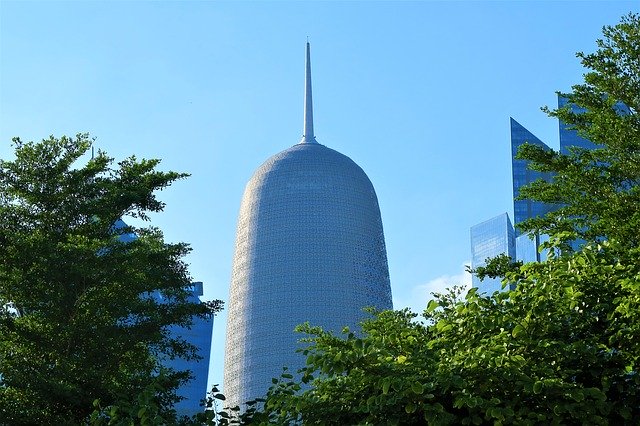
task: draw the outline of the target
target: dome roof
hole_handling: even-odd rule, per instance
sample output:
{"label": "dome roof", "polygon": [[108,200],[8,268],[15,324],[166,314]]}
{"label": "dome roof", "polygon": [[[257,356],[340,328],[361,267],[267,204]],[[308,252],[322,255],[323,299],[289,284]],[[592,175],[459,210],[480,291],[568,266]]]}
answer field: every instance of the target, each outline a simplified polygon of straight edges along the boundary
{"label": "dome roof", "polygon": [[[314,193],[309,195],[319,196],[321,192],[331,191],[348,185],[352,191],[358,191],[371,192],[375,198],[375,193],[372,185],[365,173],[355,162],[345,155],[318,143],[299,143],[269,158],[255,172],[247,185],[247,189],[266,185],[270,187],[269,195],[283,191],[288,192],[305,190]],[[277,188],[284,185],[285,188]]]}

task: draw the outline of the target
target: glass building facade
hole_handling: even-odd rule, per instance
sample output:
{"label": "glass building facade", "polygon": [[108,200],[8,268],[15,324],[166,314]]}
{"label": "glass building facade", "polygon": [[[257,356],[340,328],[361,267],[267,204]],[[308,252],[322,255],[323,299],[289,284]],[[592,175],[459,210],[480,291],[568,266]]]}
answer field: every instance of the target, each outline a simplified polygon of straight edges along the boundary
{"label": "glass building facade", "polygon": [[[174,326],[169,331],[174,335],[180,337],[197,348],[197,353],[202,359],[187,360],[178,358],[164,360],[163,365],[179,371],[190,370],[192,375],[192,379],[180,387],[176,393],[184,399],[175,404],[174,408],[179,416],[191,416],[205,409],[200,403],[205,397],[208,390],[208,378],[211,349],[213,325],[213,315],[206,318],[194,317],[192,326],[188,328]],[[189,301],[193,303],[201,303],[200,298],[203,294],[203,282],[195,282],[191,284]]]}
{"label": "glass building facade", "polygon": [[[472,262],[472,268],[483,265],[485,257],[492,257],[502,253],[507,253],[514,259],[525,263],[542,261],[546,259],[548,253],[540,250],[540,244],[548,240],[548,236],[521,234],[517,225],[529,218],[542,216],[555,209],[557,205],[543,203],[530,200],[517,200],[521,188],[537,180],[541,179],[549,181],[553,178],[553,174],[530,170],[528,161],[516,159],[518,148],[526,142],[541,147],[545,150],[550,150],[549,147],[513,118],[510,119],[511,136],[513,192],[514,202],[514,228],[515,241],[512,248],[509,244],[510,238],[505,236],[504,228],[509,229],[510,223],[505,214],[475,226],[471,228]],[[571,147],[577,147],[589,150],[597,146],[586,139],[579,136],[575,130],[571,130],[565,123],[559,121],[559,130],[560,150],[561,154],[568,154]],[[490,293],[496,289],[500,289],[499,280],[489,281],[485,280],[482,284],[474,275],[472,284]],[[568,105],[567,99],[558,95],[558,108]],[[574,105],[569,105],[575,113],[580,113],[585,111]],[[619,105],[619,109],[622,114],[628,109],[623,105]],[[582,241],[575,241],[572,245],[577,249]],[[501,247],[498,241],[502,241],[505,248]],[[497,247],[493,252],[488,247]]]}
{"label": "glass building facade", "polygon": [[[563,154],[569,154],[569,147],[577,147],[590,150],[596,147],[592,142],[578,135],[577,131],[571,130],[567,124],[559,120],[559,129],[560,151]],[[569,104],[567,98],[558,95],[558,108],[562,108],[568,105],[574,113],[583,113],[585,110],[573,104]]]}
{"label": "glass building facade", "polygon": [[514,119],[510,119],[511,134],[512,168],[514,207],[514,224],[516,228],[516,236],[520,235],[517,225],[527,219],[532,217],[543,216],[554,208],[553,205],[531,200],[517,200],[520,193],[520,188],[533,182],[540,179],[550,181],[553,174],[536,171],[529,168],[529,161],[525,160],[516,159],[516,155],[520,146],[526,143],[532,144],[541,147],[546,150],[550,150],[549,147]]}
{"label": "glass building facade", "polygon": [[[206,318],[194,317],[192,326],[188,328],[175,326],[169,329],[170,333],[183,339],[197,348],[197,354],[202,358],[198,360],[187,360],[179,358],[173,359],[162,359],[162,365],[178,371],[190,370],[193,378],[176,390],[177,395],[184,399],[173,406],[179,416],[191,416],[205,409],[200,403],[205,398],[208,391],[208,378],[213,328],[213,316]],[[190,287],[189,301],[193,303],[202,303],[199,297],[203,295],[203,282],[193,282]],[[133,233],[120,233],[118,238],[125,243],[135,240],[138,236]],[[155,300],[164,301],[163,295],[156,291],[149,295]],[[114,229],[122,229],[128,227],[124,221],[119,220],[114,225]]]}
{"label": "glass building facade", "polygon": [[547,250],[540,250],[540,245],[548,241],[549,237],[546,235],[540,235],[522,234],[516,238],[516,260],[526,263],[533,262],[540,262],[547,259]]}
{"label": "glass building facade", "polygon": [[[507,213],[503,213],[493,218],[476,225],[472,227],[470,232],[471,236],[472,268],[486,265],[486,259],[505,254],[515,260],[516,254],[516,238],[514,228]],[[497,291],[502,291],[502,286],[501,279],[485,277],[481,282],[476,275],[472,275],[472,286],[478,288],[481,293],[491,294]]]}
{"label": "glass building facade", "polygon": [[[529,161],[517,159],[516,155],[520,146],[527,143],[541,147],[545,150],[551,149],[532,133],[514,119],[510,118],[511,151],[512,157],[512,180],[514,211],[514,219],[513,226],[506,213],[471,227],[472,268],[479,266],[484,266],[486,258],[493,257],[503,253],[508,255],[513,259],[525,262],[538,261],[545,257],[539,253],[540,237],[521,234],[516,225],[529,218],[544,215],[556,207],[545,203],[529,200],[518,200],[520,188],[540,179],[548,181],[552,179],[553,174],[536,171],[529,168]],[[482,282],[474,275],[471,280],[473,286],[488,294],[503,290],[500,279],[485,278]]]}

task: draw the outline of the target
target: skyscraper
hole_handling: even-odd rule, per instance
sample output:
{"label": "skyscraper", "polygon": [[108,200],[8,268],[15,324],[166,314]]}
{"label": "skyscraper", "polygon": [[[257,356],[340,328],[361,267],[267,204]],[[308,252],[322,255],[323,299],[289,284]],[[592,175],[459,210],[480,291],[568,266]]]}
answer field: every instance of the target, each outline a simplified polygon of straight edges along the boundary
{"label": "skyscraper", "polygon": [[[578,135],[577,131],[571,130],[567,124],[559,120],[559,130],[560,152],[565,155],[569,153],[569,148],[573,146],[586,149],[592,149],[596,146],[592,142]],[[558,95],[558,108],[564,108],[568,103],[568,98]],[[582,109],[573,104],[569,104],[571,109],[575,113],[581,113],[585,111]]]}
{"label": "skyscraper", "polygon": [[[485,266],[487,258],[495,257],[501,254],[506,254],[512,258],[516,258],[516,242],[514,228],[506,212],[493,218],[471,227],[472,268],[476,268],[480,266]],[[486,278],[481,282],[474,273],[472,277],[472,286],[478,288],[480,292],[490,295],[496,291],[502,291],[502,286],[500,278]]]}
{"label": "skyscraper", "polygon": [[[213,316],[205,318],[197,317],[192,318],[193,323],[190,327],[172,326],[168,332],[173,336],[177,336],[196,347],[197,353],[202,359],[189,359],[177,358],[171,359],[166,357],[161,360],[163,365],[176,371],[191,371],[192,379],[178,388],[175,393],[184,399],[175,404],[174,408],[179,416],[190,416],[205,410],[199,403],[205,398],[208,391],[207,387],[213,327]],[[203,295],[203,282],[193,282],[188,289],[190,293],[188,297],[190,303],[202,303],[199,297]],[[128,243],[138,238],[136,234],[131,233],[120,233],[118,238],[123,242]],[[155,291],[149,295],[155,300],[161,302],[166,299],[162,293]],[[125,222],[120,219],[114,225],[114,229],[122,229],[128,227]]]}
{"label": "skyscraper", "polygon": [[[484,265],[484,260],[488,257],[494,257],[503,253],[508,254],[514,259],[525,262],[543,261],[547,254],[539,251],[540,243],[548,239],[546,235],[535,235],[521,234],[517,225],[527,219],[544,215],[557,208],[557,205],[530,200],[517,200],[521,188],[539,179],[550,181],[553,177],[553,173],[545,173],[529,169],[529,161],[515,158],[519,147],[525,143],[536,145],[546,150],[551,150],[548,146],[515,120],[511,117],[510,121],[511,133],[512,169],[514,206],[515,244],[511,247],[509,238],[504,231],[504,219],[497,220],[503,215],[482,223],[471,228],[472,269]],[[594,149],[595,145],[590,141],[579,136],[576,131],[571,129],[564,122],[559,122],[560,153],[567,155],[571,147],[587,149]],[[489,293],[488,289],[499,289],[498,282],[487,278],[481,283],[474,275],[473,280],[474,287],[478,287]],[[567,98],[558,95],[558,109],[567,105]],[[579,114],[585,111],[575,105],[569,104],[572,111]],[[623,115],[627,109],[622,103],[619,108]],[[574,248],[579,247],[582,241],[573,241]],[[507,228],[511,225],[507,216]],[[498,245],[497,241],[503,242]],[[489,247],[495,248],[490,251]]]}
{"label": "skyscraper", "polygon": [[264,395],[271,384],[271,379],[280,375],[284,365],[294,372],[304,364],[304,357],[294,352],[301,336],[293,332],[296,325],[306,322],[339,332],[345,325],[354,328],[366,315],[362,310],[366,305],[388,310],[392,305],[386,251],[381,218],[377,198],[372,184],[362,169],[345,155],[319,144],[314,137],[312,103],[310,53],[307,42],[305,83],[304,134],[299,143],[271,157],[258,168],[247,184],[240,208],[230,290],[225,356],[224,388],[228,406],[240,405],[249,400]]}
{"label": "skyscraper", "polygon": [[[521,188],[539,179],[550,180],[553,174],[536,171],[529,168],[529,161],[517,159],[516,155],[519,147],[525,143],[536,145],[546,150],[550,149],[547,145],[514,119],[510,118],[512,162],[512,179],[514,211],[514,222],[512,226],[507,213],[503,214],[474,226],[471,229],[472,268],[485,265],[485,259],[507,253],[512,259],[527,262],[541,260],[541,255],[538,251],[540,240],[539,236],[525,234],[521,234],[516,226],[528,218],[544,215],[553,209],[553,205],[531,200],[517,200]],[[485,278],[482,282],[473,274],[472,285],[489,294],[502,289],[501,280],[497,278]]]}
{"label": "skyscraper", "polygon": [[[178,371],[191,370],[192,379],[178,388],[176,394],[184,399],[176,403],[174,407],[179,416],[191,416],[199,412],[204,411],[204,407],[199,404],[205,398],[208,391],[208,378],[214,316],[204,317],[193,317],[193,323],[189,328],[174,326],[170,328],[170,333],[180,337],[196,347],[197,353],[201,358],[187,360],[180,358],[162,360],[164,365]],[[192,282],[190,288],[189,302],[194,303],[202,303],[200,298],[203,294],[203,282]]]}
{"label": "skyscraper", "polygon": [[518,200],[520,188],[533,182],[539,179],[550,180],[552,177],[551,173],[545,173],[529,169],[529,161],[517,159],[516,156],[519,147],[525,143],[532,144],[541,147],[546,150],[550,150],[549,147],[514,119],[510,117],[511,138],[513,190],[514,206],[514,221],[516,236],[521,235],[516,226],[521,222],[531,217],[542,216],[552,210],[554,206],[537,201],[529,200]]}

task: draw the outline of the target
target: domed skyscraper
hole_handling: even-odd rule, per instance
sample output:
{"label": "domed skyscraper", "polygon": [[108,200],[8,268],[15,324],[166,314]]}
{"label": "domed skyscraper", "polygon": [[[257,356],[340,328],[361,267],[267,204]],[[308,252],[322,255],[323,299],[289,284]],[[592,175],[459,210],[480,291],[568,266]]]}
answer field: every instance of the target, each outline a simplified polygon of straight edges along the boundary
{"label": "domed skyscraper", "polygon": [[313,130],[310,58],[310,50],[307,42],[306,59],[304,133],[301,142],[273,156],[258,168],[246,186],[239,214],[228,311],[225,357],[224,389],[229,407],[265,395],[273,377],[279,377],[285,364],[293,373],[304,364],[304,356],[295,352],[301,336],[293,331],[296,326],[307,321],[328,330],[340,331],[345,325],[355,329],[364,316],[363,307],[372,306],[381,309],[391,309],[392,303],[388,267],[382,223],[377,199],[373,186],[364,171],[348,157],[317,142]]}

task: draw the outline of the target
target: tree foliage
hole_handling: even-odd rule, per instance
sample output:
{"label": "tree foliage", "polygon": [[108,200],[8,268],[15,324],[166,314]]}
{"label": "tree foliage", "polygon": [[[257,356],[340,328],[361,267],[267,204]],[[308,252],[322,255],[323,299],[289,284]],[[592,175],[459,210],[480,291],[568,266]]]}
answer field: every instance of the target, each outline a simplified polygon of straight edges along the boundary
{"label": "tree foliage", "polygon": [[[495,424],[636,424],[640,416],[640,189],[640,16],[629,13],[616,27],[605,27],[596,53],[577,55],[588,70],[584,82],[564,96],[586,112],[578,114],[568,107],[551,112],[598,146],[594,151],[575,149],[566,155],[526,145],[519,155],[539,170],[555,172],[553,182],[537,182],[522,191],[522,197],[559,204],[560,208],[545,217],[529,220],[524,230],[550,235],[547,261],[521,265],[500,257],[481,273],[504,276],[505,284],[515,284],[515,290],[484,296],[472,289],[464,296],[456,288],[431,300],[420,323],[409,310],[380,312],[362,325],[362,332],[336,335],[305,324],[298,329],[307,334],[306,365],[301,384],[284,375],[270,390],[263,407],[254,415],[254,423],[269,424]],[[576,237],[584,240],[584,247],[576,252],[558,251]]]}
{"label": "tree foliage", "polygon": [[552,111],[544,108],[551,116],[556,117],[577,131],[579,135],[593,142],[597,148],[590,150],[575,148],[567,155],[552,151],[545,151],[533,145],[523,145],[518,158],[530,160],[534,169],[556,173],[553,181],[539,181],[521,191],[520,198],[538,200],[559,205],[559,209],[539,218],[533,218],[520,225],[522,229],[540,234],[562,235],[564,241],[578,238],[588,241],[614,239],[625,245],[636,246],[640,243],[638,228],[640,219],[640,15],[628,14],[618,25],[603,27],[604,38],[597,41],[598,51],[589,54],[577,53],[587,71],[584,75],[584,83],[572,86],[572,92],[561,94],[569,100],[564,108]]}
{"label": "tree foliage", "polygon": [[514,291],[482,296],[471,290],[463,299],[457,290],[437,296],[424,313],[426,322],[415,322],[416,315],[406,311],[387,311],[364,323],[361,336],[346,331],[340,337],[306,325],[299,329],[308,334],[306,380],[312,381],[312,387],[302,393],[296,392],[300,385],[285,378],[272,388],[264,405],[270,424],[292,424],[300,420],[306,424],[633,424],[640,417],[640,378],[638,366],[638,323],[640,268],[638,249],[621,258],[619,249],[605,243],[600,246],[590,246],[568,258],[554,257],[547,262],[528,264],[507,274],[509,282],[518,283]]}
{"label": "tree foliage", "polygon": [[[103,408],[130,405],[146,394],[158,408],[159,415],[172,418],[171,406],[176,400],[175,389],[189,377],[189,372],[167,370],[161,363],[162,357],[196,357],[195,348],[168,331],[170,325],[189,326],[194,315],[209,315],[219,309],[218,302],[210,306],[189,302],[187,286],[192,282],[183,258],[189,251],[188,245],[165,243],[159,229],[128,227],[118,220],[124,217],[148,219],[148,212],[160,212],[165,205],[154,194],[186,174],[156,171],[159,160],[140,160],[132,157],[116,163],[102,151],[82,165],[78,164],[93,143],[85,133],[74,137],[50,138],[37,143],[14,139],[15,159],[0,161],[0,308],[0,365],[0,424],[81,424],[96,409],[94,403]],[[125,241],[133,231],[138,238]]]}

